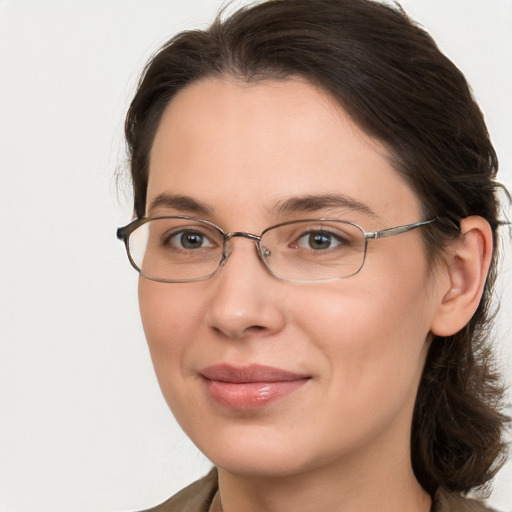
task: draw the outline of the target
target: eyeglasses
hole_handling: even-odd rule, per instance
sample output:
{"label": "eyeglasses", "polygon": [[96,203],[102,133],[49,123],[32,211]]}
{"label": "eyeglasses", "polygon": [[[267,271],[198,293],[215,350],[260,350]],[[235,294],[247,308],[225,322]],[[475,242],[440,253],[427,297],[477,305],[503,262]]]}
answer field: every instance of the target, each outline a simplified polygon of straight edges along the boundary
{"label": "eyeglasses", "polygon": [[297,282],[320,282],[342,279],[358,274],[365,261],[368,241],[401,234],[432,223],[435,219],[395,227],[373,232],[367,232],[357,224],[348,221],[326,218],[289,221],[269,227],[259,235],[243,232],[227,233],[210,221],[187,216],[170,216],[163,217],[138,219],[117,230],[117,237],[124,242],[129,260],[134,268],[144,277],[155,281],[173,283],[191,282],[209,279],[225,264],[232,250],[231,240],[236,237],[243,237],[254,241],[259,258],[273,276],[284,281]]}

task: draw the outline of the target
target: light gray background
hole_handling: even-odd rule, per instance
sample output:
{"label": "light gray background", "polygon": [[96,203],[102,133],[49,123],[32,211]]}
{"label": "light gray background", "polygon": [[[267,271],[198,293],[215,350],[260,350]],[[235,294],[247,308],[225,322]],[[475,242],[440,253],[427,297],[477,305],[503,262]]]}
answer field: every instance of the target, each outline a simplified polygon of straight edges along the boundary
{"label": "light gray background", "polygon": [[[125,163],[122,135],[123,117],[140,71],[147,58],[176,31],[206,25],[218,8],[219,0],[0,0],[0,510],[4,512],[118,512],[142,508],[159,502],[206,471],[209,465],[177,427],[162,398],[154,378],[139,319],[136,297],[137,275],[129,266],[120,243],[115,240],[115,228],[131,219],[129,196],[117,190],[113,173]],[[404,7],[433,34],[443,49],[465,72],[484,111],[501,160],[501,180],[512,186],[512,36],[512,0],[403,0]],[[511,242],[504,243],[508,255],[502,272],[502,319],[499,328],[504,369],[511,373],[511,292],[503,289],[511,287]],[[506,512],[512,510],[512,466],[510,462],[500,475],[490,502]]]}

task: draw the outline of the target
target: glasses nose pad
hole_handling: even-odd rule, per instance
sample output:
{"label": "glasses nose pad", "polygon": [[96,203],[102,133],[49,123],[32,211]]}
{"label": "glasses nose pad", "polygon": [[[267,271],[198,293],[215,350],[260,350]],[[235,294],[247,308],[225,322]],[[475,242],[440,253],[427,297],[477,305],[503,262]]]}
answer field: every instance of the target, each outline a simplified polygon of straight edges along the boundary
{"label": "glasses nose pad", "polygon": [[224,247],[224,248],[221,259],[219,263],[219,268],[223,267],[226,263],[231,253],[233,248],[232,244],[228,241],[226,240]]}
{"label": "glasses nose pad", "polygon": [[272,253],[270,249],[265,245],[261,244],[261,240],[259,243],[256,243],[256,249],[261,262],[269,271],[270,269],[268,265],[268,259],[271,255]]}
{"label": "glasses nose pad", "polygon": [[258,250],[261,257],[264,260],[269,257],[270,257],[272,253],[268,247],[264,245],[259,244],[258,246]]}

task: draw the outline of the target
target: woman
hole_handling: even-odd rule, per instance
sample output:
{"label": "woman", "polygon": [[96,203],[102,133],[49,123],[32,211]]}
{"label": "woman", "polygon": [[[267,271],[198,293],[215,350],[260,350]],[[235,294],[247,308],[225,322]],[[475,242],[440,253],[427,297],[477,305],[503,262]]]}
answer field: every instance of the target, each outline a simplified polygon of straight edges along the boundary
{"label": "woman", "polygon": [[159,382],[168,404],[187,435],[216,466],[209,475],[153,510],[234,511],[429,511],[485,510],[484,506],[461,495],[488,483],[504,458],[503,431],[507,421],[500,407],[502,389],[492,366],[487,334],[490,324],[489,303],[495,276],[498,218],[496,158],[480,112],[460,71],[439,51],[430,37],[398,10],[369,0],[276,0],[253,5],[216,20],[209,30],[186,32],[175,37],[148,63],[126,120],[137,219],[117,233],[126,244],[131,262],[140,273],[139,298],[144,328]]}

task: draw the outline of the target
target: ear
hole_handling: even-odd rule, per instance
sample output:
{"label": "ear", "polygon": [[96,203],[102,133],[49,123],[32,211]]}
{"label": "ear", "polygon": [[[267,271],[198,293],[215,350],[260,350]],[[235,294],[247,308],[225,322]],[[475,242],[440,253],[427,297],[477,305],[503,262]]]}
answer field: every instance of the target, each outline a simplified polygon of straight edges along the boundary
{"label": "ear", "polygon": [[444,287],[440,292],[440,301],[431,326],[431,331],[434,335],[443,336],[450,336],[462,329],[469,321],[478,307],[483,291],[493,253],[493,239],[491,227],[484,218],[477,216],[471,216],[461,221],[461,237],[451,245],[448,251],[448,259],[438,268],[444,278],[437,281]]}

